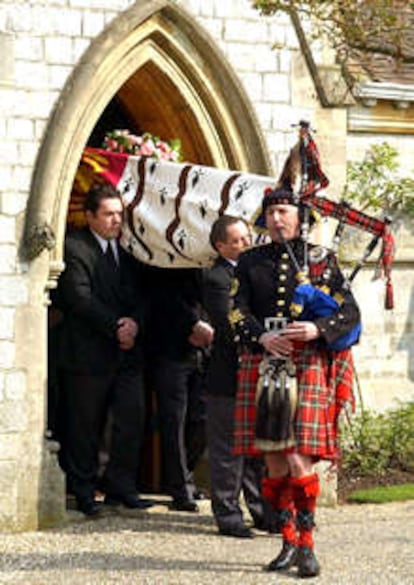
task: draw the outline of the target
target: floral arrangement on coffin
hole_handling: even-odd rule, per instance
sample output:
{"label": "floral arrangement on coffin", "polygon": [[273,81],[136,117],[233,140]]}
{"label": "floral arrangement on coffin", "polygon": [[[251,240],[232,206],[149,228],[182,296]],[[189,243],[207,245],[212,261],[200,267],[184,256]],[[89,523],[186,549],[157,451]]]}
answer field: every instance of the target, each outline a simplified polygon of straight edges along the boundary
{"label": "floral arrangement on coffin", "polygon": [[113,152],[125,153],[135,155],[152,157],[158,160],[163,160],[175,162],[179,162],[182,156],[181,151],[181,142],[178,138],[168,141],[164,141],[148,132],[138,136],[130,133],[129,130],[122,130],[118,129],[107,133],[104,138],[103,149]]}

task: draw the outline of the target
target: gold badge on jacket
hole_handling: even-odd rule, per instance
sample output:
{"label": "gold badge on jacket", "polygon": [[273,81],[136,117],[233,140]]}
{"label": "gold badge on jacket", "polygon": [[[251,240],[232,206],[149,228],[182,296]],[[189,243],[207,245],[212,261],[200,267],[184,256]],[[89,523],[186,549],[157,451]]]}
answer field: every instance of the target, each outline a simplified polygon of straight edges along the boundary
{"label": "gold badge on jacket", "polygon": [[239,281],[237,278],[233,278],[230,289],[230,296],[233,297],[237,294],[239,287]]}

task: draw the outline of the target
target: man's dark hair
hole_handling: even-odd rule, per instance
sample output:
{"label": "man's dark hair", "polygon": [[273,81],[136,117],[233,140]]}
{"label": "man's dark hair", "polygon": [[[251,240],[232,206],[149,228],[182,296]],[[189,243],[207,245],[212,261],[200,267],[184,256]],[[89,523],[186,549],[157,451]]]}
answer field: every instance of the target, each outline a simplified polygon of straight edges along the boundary
{"label": "man's dark hair", "polygon": [[242,218],[237,217],[229,215],[221,215],[213,224],[210,233],[210,238],[209,236],[211,246],[217,251],[216,244],[217,242],[221,242],[225,243],[227,240],[227,228],[230,226],[239,222],[243,222],[248,228],[247,222]]}
{"label": "man's dark hair", "polygon": [[84,203],[84,210],[95,214],[101,204],[102,200],[107,199],[111,199],[116,198],[122,200],[118,191],[113,186],[108,183],[99,184],[95,183],[86,195]]}

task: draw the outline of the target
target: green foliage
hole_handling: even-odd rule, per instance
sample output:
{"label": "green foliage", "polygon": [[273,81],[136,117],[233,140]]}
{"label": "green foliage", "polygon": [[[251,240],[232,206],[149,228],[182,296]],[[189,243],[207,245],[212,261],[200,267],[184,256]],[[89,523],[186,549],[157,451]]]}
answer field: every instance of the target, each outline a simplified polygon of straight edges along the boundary
{"label": "green foliage", "polygon": [[343,195],[344,199],[350,202],[354,202],[363,209],[368,208],[374,211],[382,210],[392,215],[402,212],[409,215],[414,215],[414,177],[402,177],[399,172],[398,151],[386,142],[372,145],[367,151],[362,161],[347,164],[347,181]]}
{"label": "green foliage", "polygon": [[252,6],[265,16],[283,13],[290,15],[295,14],[302,18],[302,22],[312,22],[313,38],[325,38],[336,53],[338,63],[344,63],[359,62],[362,67],[370,72],[370,59],[363,58],[372,54],[383,55],[397,63],[411,63],[412,59],[410,39],[410,32],[414,15],[414,3],[403,4],[397,0],[366,0],[359,2],[352,0],[252,0]]}
{"label": "green foliage", "polygon": [[411,50],[406,46],[407,34],[409,33],[414,10],[414,4],[410,3],[403,7],[398,0],[364,0],[360,3],[353,0],[252,0],[252,6],[266,17],[275,14],[285,13],[290,15],[294,12],[308,20],[312,20],[317,35],[324,35],[338,52],[350,56],[352,51],[360,51],[367,54],[377,53],[397,58],[403,62],[412,62]]}
{"label": "green foliage", "polygon": [[414,401],[404,404],[400,404],[396,409],[380,414],[363,410],[351,420],[349,424],[343,426],[341,435],[342,469],[365,476],[374,477],[381,477],[392,468],[405,471],[414,471]]}
{"label": "green foliage", "polygon": [[414,484],[410,483],[391,486],[380,486],[373,488],[357,490],[348,496],[348,501],[358,503],[384,503],[400,501],[405,501],[414,499]]}
{"label": "green foliage", "polygon": [[390,456],[389,463],[390,467],[403,469],[404,470],[414,471],[414,401],[402,406],[396,410],[389,411],[387,418],[389,422],[389,442]]}

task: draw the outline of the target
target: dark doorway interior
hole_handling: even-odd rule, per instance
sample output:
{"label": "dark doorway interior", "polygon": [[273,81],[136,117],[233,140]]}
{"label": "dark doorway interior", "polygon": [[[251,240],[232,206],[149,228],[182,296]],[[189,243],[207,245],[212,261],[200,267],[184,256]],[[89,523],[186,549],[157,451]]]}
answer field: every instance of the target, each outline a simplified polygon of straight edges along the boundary
{"label": "dark doorway interior", "polygon": [[118,96],[115,96],[107,106],[101,116],[94,128],[87,142],[87,146],[97,148],[101,148],[103,144],[105,135],[107,132],[115,129],[128,129],[132,133],[138,135],[143,131],[136,120],[130,116],[127,110]]}

